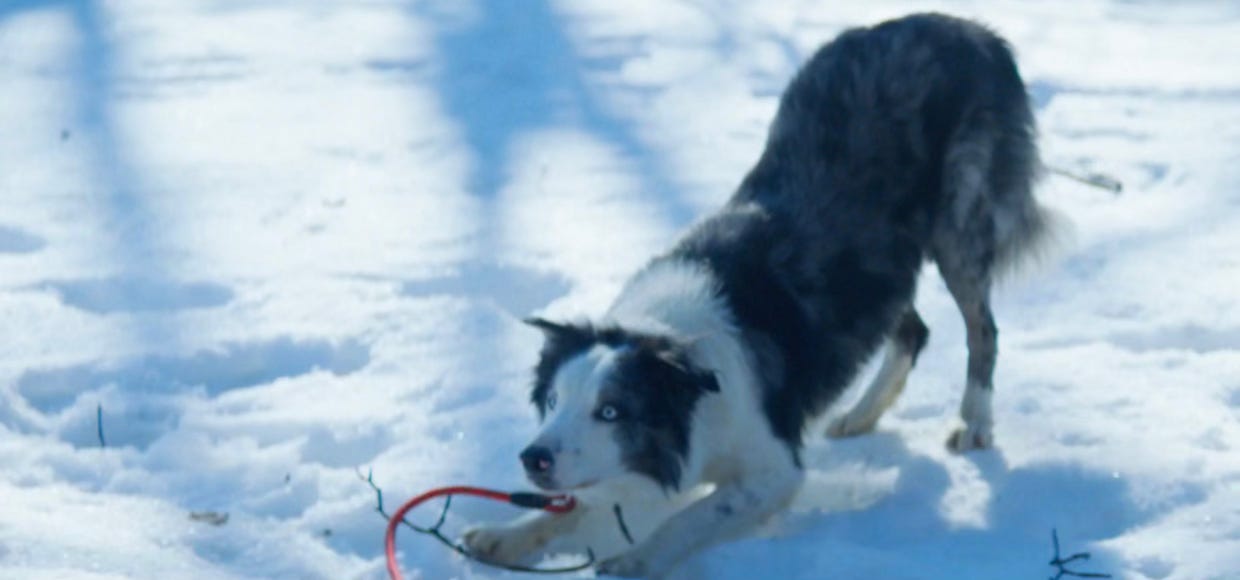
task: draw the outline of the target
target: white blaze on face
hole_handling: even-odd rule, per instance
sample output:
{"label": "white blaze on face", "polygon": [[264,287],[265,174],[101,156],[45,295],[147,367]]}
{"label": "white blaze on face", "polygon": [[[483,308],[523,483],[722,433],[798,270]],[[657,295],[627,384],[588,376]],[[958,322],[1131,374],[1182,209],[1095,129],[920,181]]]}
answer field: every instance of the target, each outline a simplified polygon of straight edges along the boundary
{"label": "white blaze on face", "polygon": [[548,403],[543,428],[531,445],[545,447],[553,454],[553,465],[547,481],[534,480],[537,485],[560,489],[571,489],[590,485],[626,473],[621,451],[614,434],[615,424],[599,419],[600,394],[611,379],[616,366],[616,360],[623,350],[600,345],[564,363],[557,372],[547,396]]}

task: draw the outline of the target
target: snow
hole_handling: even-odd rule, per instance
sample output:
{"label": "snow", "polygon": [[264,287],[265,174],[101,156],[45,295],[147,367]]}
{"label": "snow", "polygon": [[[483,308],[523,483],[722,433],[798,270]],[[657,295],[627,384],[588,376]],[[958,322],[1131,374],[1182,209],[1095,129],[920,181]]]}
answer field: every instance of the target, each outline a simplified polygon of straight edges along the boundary
{"label": "snow", "polygon": [[[533,311],[561,317],[601,311],[626,275],[725,197],[756,157],[782,86],[813,48],[843,28],[929,8],[983,19],[1013,41],[1037,104],[1046,158],[1059,167],[1112,174],[1126,184],[1119,195],[1049,176],[1039,197],[1072,220],[1076,236],[1058,255],[1003,286],[995,301],[1002,342],[996,403],[998,450],[960,457],[943,449],[963,387],[963,326],[935,271],[927,270],[917,303],[933,334],[905,395],[873,435],[839,443],[815,438],[806,453],[810,481],[791,511],[758,536],[712,549],[686,563],[677,578],[1032,578],[1052,576],[1050,530],[1057,529],[1065,552],[1093,552],[1078,568],[1134,579],[1240,579],[1240,63],[1240,5],[1229,1],[872,2],[628,0],[435,1],[359,0],[6,0],[0,4],[0,469],[0,579],[382,579],[381,521],[360,472],[371,470],[391,502],[449,482],[524,489],[515,456],[535,427],[525,394],[540,336],[518,320]],[[520,577],[467,562],[411,534],[399,540],[406,574],[423,579]],[[512,516],[510,509],[461,500],[448,527]],[[219,527],[188,516],[206,510],[230,515]]]}

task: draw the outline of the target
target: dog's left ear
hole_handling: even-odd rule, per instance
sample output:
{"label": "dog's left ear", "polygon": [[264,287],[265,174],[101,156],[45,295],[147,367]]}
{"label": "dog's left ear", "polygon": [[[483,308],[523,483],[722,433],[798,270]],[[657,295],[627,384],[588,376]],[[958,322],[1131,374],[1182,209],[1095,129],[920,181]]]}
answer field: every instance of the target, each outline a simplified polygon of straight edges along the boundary
{"label": "dog's left ear", "polygon": [[550,321],[539,317],[530,317],[523,320],[524,323],[537,328],[542,331],[549,344],[568,345],[575,345],[589,342],[591,337],[590,327]]}
{"label": "dog's left ear", "polygon": [[690,360],[688,350],[684,345],[670,344],[658,349],[655,353],[656,358],[662,363],[670,367],[675,371],[689,378],[692,384],[703,391],[719,393],[719,387],[716,375],[713,371],[700,368]]}
{"label": "dog's left ear", "polygon": [[539,329],[549,335],[558,334],[566,332],[571,328],[567,325],[550,321],[540,317],[533,316],[523,319],[524,323]]}

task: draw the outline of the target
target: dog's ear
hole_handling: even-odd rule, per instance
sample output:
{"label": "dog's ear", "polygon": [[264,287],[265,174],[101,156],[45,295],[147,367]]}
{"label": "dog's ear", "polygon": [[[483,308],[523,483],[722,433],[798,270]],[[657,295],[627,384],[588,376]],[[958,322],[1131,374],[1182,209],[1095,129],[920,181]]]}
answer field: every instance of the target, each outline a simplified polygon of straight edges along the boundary
{"label": "dog's ear", "polygon": [[531,394],[531,401],[538,410],[540,417],[546,417],[546,398],[556,371],[563,362],[588,348],[593,341],[593,330],[587,325],[582,326],[553,322],[537,317],[524,318],[524,322],[542,331],[545,338],[535,370],[534,384]]}
{"label": "dog's ear", "polygon": [[700,390],[711,392],[720,392],[716,374],[712,371],[700,368],[691,361],[688,349],[682,345],[671,343],[662,346],[655,351],[655,356],[662,364],[666,365],[676,372],[688,378],[691,383]]}
{"label": "dog's ear", "polygon": [[576,342],[588,338],[590,333],[586,328],[563,323],[553,322],[540,317],[530,317],[523,320],[524,323],[539,329],[549,341],[572,342]]}
{"label": "dog's ear", "polygon": [[544,355],[556,352],[564,353],[581,349],[586,347],[594,341],[594,335],[593,328],[587,324],[580,325],[554,322],[538,317],[524,318],[524,322],[542,331],[546,340],[544,347]]}
{"label": "dog's ear", "polygon": [[543,331],[544,333],[549,335],[561,333],[570,330],[570,327],[564,324],[552,322],[540,317],[528,317],[522,320],[527,325],[533,326]]}

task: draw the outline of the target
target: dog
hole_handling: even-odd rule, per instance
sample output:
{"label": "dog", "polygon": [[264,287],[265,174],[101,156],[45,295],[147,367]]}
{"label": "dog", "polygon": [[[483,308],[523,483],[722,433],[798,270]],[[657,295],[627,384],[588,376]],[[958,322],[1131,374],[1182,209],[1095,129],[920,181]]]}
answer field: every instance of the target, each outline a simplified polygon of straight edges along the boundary
{"label": "dog", "polygon": [[541,431],[519,457],[530,480],[541,489],[574,493],[579,507],[566,515],[534,514],[502,525],[471,529],[462,540],[471,553],[496,563],[518,563],[551,549],[591,550],[601,575],[660,578],[693,553],[750,532],[790,502],[804,478],[800,454],[808,425],[837,399],[870,356],[886,343],[881,368],[856,406],[829,424],[827,435],[841,438],[869,432],[900,393],[930,333],[912,304],[919,271],[926,260],[935,262],[966,323],[968,356],[961,425],[946,442],[956,452],[993,445],[992,397],[997,331],[988,298],[999,271],[1031,252],[1048,232],[1048,215],[1031,193],[1041,170],[1029,97],[1007,42],[980,24],[942,14],[919,14],[848,31],[820,48],[795,76],[783,95],[762,155],[723,208],[692,227],[670,251],[655,258],[629,280],[607,312],[591,322],[528,321],[545,335],[530,397],[542,421]]}

